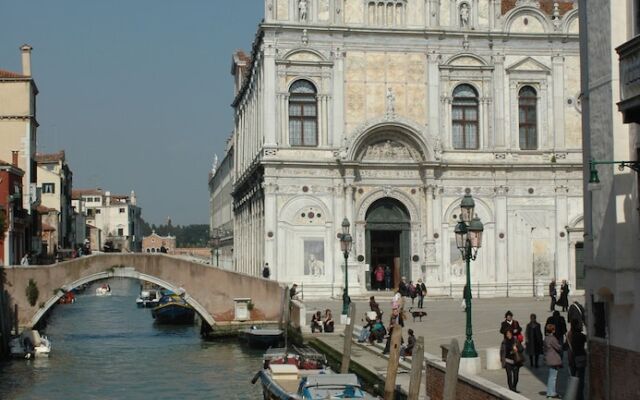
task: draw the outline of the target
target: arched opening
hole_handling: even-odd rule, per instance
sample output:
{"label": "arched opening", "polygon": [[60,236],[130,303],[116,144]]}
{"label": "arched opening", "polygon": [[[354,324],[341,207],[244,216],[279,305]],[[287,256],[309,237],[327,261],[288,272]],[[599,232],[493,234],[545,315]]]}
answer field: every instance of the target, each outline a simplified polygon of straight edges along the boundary
{"label": "arched opening", "polygon": [[367,262],[370,267],[370,272],[367,276],[367,286],[369,290],[391,290],[397,287],[402,277],[406,278],[407,282],[411,280],[410,261],[410,253],[411,219],[407,208],[399,201],[393,198],[387,197],[375,201],[368,209],[366,215],[366,248]]}

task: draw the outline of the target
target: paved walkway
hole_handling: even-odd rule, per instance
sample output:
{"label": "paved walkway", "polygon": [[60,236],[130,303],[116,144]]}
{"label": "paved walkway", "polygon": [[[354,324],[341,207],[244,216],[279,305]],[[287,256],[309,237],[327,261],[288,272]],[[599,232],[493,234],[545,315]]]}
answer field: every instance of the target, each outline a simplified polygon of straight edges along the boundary
{"label": "paved walkway", "polygon": [[[491,347],[499,347],[502,339],[499,328],[505,312],[511,309],[515,319],[519,321],[524,329],[531,313],[537,314],[539,323],[543,324],[551,314],[548,310],[549,304],[547,299],[517,298],[496,298],[492,299],[473,299],[473,316],[474,342],[479,353],[484,359],[484,350]],[[425,300],[425,308],[429,315],[414,323],[410,315],[404,329],[412,328],[417,336],[424,336],[426,352],[436,355],[441,355],[440,345],[447,344],[455,337],[461,345],[465,338],[465,313],[461,310],[461,299],[442,299],[438,300]],[[541,399],[546,397],[546,383],[547,371],[541,356],[539,369],[531,369],[527,365],[521,368],[518,390],[526,397],[533,399]],[[307,324],[315,310],[331,309],[338,322],[342,303],[336,300],[316,301],[307,299],[305,303],[307,308]],[[492,371],[486,370],[483,358],[483,369],[480,376],[502,386],[506,386],[506,375],[503,369]],[[364,313],[369,310],[368,302],[356,301],[356,324],[363,325]],[[377,299],[384,313],[383,320],[387,324],[391,306],[389,295]],[[558,380],[559,393],[563,393],[566,386],[568,371],[565,354],[565,368],[561,369]],[[405,309],[411,307],[410,299]],[[582,302],[582,299],[575,299]]]}

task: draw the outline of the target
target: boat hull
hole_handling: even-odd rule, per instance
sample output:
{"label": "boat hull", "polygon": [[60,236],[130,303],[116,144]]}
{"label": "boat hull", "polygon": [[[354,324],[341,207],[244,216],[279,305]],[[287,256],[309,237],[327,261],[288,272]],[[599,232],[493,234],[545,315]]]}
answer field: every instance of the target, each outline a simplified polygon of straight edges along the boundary
{"label": "boat hull", "polygon": [[152,309],[152,316],[159,324],[178,324],[185,325],[194,323],[195,313],[194,309],[188,305],[171,303],[169,304],[161,305]]}
{"label": "boat hull", "polygon": [[239,335],[240,339],[245,341],[251,346],[263,348],[274,347],[278,345],[281,341],[284,333],[280,330],[271,329],[267,330],[259,329],[246,329],[241,331]]}

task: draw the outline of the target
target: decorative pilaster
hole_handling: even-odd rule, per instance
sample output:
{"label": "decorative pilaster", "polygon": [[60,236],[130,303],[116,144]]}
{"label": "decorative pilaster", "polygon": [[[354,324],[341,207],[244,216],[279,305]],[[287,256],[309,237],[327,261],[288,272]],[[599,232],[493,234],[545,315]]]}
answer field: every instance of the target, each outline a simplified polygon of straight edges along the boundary
{"label": "decorative pilaster", "polygon": [[555,189],[556,195],[556,208],[555,212],[556,228],[554,233],[555,237],[556,267],[555,279],[567,279],[569,282],[573,277],[569,276],[569,252],[568,236],[566,230],[569,222],[568,219],[568,187],[565,185],[557,185]]}
{"label": "decorative pilaster", "polygon": [[494,188],[495,195],[494,198],[494,203],[496,226],[496,235],[495,239],[496,247],[496,256],[495,270],[494,270],[496,282],[506,278],[508,273],[508,254],[507,247],[509,240],[515,240],[516,236],[515,235],[507,236],[509,235],[507,224],[508,219],[507,214],[507,195],[509,190],[508,186],[500,185]]}
{"label": "decorative pilaster", "polygon": [[439,105],[439,97],[438,99],[440,77],[439,74],[439,69],[440,55],[434,52],[427,53],[427,60],[428,64],[427,69],[427,101],[429,113],[428,116],[428,125],[429,133],[434,137],[441,137],[440,124],[440,114],[435,107]]}
{"label": "decorative pilaster", "polygon": [[554,149],[565,149],[565,128],[564,109],[565,105],[564,94],[564,57],[559,55],[552,56],[552,77],[551,75],[553,92],[553,116],[554,126],[553,131],[555,134]]}
{"label": "decorative pilaster", "polygon": [[424,188],[424,192],[426,204],[426,230],[425,253],[425,263],[428,265],[436,265],[436,250],[434,236],[434,211],[433,202],[435,191],[434,185],[426,185]]}
{"label": "decorative pilaster", "polygon": [[338,47],[333,50],[333,58],[334,62],[333,71],[333,84],[332,88],[333,110],[332,116],[333,122],[331,131],[332,135],[329,139],[329,145],[334,146],[340,144],[342,139],[344,128],[344,99],[345,95],[344,90],[344,59],[342,49]]}
{"label": "decorative pilaster", "polygon": [[495,100],[493,110],[494,119],[493,128],[495,140],[494,146],[501,149],[505,148],[507,141],[505,137],[504,100],[505,69],[504,66],[505,56],[500,54],[493,57],[494,66],[493,95]]}

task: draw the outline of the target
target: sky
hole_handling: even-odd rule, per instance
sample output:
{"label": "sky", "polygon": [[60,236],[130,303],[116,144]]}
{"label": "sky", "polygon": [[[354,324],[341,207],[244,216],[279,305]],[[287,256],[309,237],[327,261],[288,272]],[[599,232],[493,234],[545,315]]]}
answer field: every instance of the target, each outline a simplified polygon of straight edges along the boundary
{"label": "sky", "polygon": [[231,58],[236,48],[249,51],[264,10],[263,2],[259,0],[220,1],[216,0],[22,0],[18,1],[0,1],[0,69],[21,72],[20,46],[25,43],[32,45],[32,73],[40,92],[37,98],[38,152],[53,152],[64,149],[73,175],[73,188],[100,188],[125,195],[135,190],[144,218],[150,223],[161,224],[170,216],[173,224],[208,223],[208,176],[214,154],[222,158],[226,140],[233,129]]}

